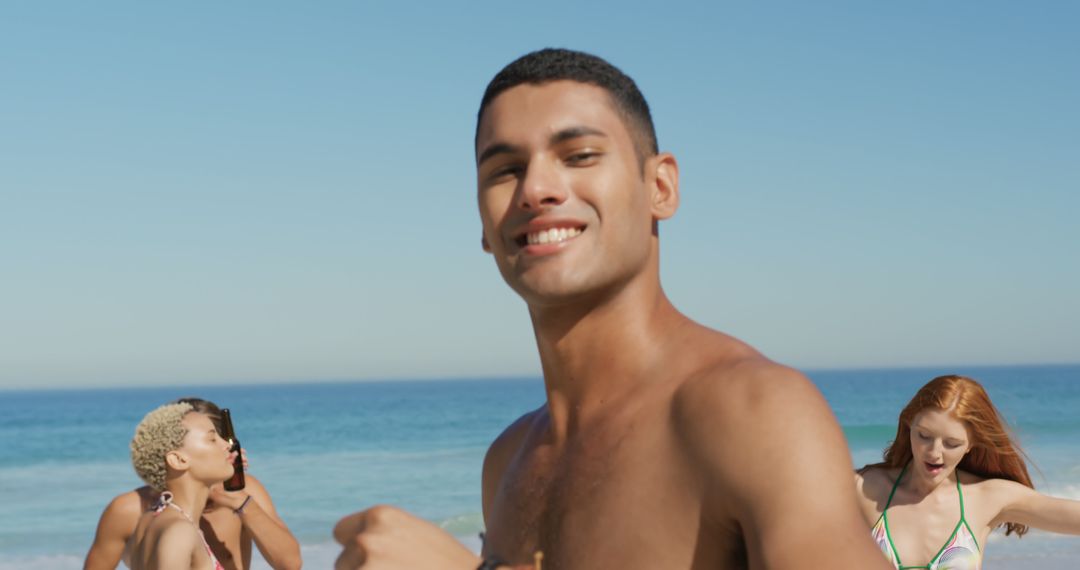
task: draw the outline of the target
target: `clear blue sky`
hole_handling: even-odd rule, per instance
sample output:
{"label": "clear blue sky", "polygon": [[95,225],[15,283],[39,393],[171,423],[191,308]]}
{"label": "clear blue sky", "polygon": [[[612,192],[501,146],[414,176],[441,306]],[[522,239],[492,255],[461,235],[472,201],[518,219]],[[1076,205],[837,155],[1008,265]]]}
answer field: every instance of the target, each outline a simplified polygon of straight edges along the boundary
{"label": "clear blue sky", "polygon": [[493,263],[481,250],[471,143],[476,109],[485,84],[506,62],[544,46],[572,47],[603,55],[636,79],[652,106],[662,148],[676,153],[681,165],[682,210],[662,228],[662,280],[676,305],[701,322],[743,338],[778,360],[804,368],[1080,361],[1080,7],[1072,2],[732,3],[430,2],[10,2],[0,12],[0,387],[90,386],[539,374],[526,307],[502,282]]}

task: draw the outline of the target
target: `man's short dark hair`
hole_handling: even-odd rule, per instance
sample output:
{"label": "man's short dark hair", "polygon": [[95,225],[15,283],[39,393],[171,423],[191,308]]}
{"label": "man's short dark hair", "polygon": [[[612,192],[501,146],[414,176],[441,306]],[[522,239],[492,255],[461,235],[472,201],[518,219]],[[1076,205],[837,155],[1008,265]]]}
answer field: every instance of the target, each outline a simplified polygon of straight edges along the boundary
{"label": "man's short dark hair", "polygon": [[536,85],[559,80],[569,80],[597,86],[607,91],[613,102],[616,110],[622,115],[634,141],[635,150],[641,163],[648,157],[658,153],[657,139],[648,104],[633,80],[617,68],[600,57],[583,52],[563,49],[547,48],[522,56],[504,67],[489,83],[483,96],[477,116],[477,136],[483,113],[494,98],[508,89],[523,84]]}
{"label": "man's short dark hair", "polygon": [[214,425],[219,434],[223,433],[224,429],[222,423],[222,413],[220,408],[213,402],[203,399],[195,397],[182,397],[173,402],[179,404],[187,404],[193,407],[193,411],[207,415]]}

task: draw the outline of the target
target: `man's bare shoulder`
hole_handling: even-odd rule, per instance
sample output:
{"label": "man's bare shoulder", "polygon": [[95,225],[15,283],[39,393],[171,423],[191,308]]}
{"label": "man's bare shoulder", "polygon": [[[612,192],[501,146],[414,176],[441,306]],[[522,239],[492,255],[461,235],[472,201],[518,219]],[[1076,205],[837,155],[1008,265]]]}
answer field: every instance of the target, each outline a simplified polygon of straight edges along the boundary
{"label": "man's bare shoulder", "polygon": [[734,478],[769,476],[773,469],[790,461],[794,449],[810,450],[843,445],[843,437],[826,401],[811,381],[798,371],[771,361],[752,351],[741,357],[717,359],[686,379],[678,388],[672,403],[672,422],[686,453],[716,481]]}
{"label": "man's bare shoulder", "polygon": [[156,494],[148,487],[143,487],[119,495],[113,498],[107,506],[102,516],[122,520],[130,523],[127,528],[133,528],[141,515],[146,509],[148,504]]}
{"label": "man's bare shoulder", "polygon": [[545,410],[544,406],[524,414],[506,428],[493,442],[489,447],[484,459],[482,471],[482,506],[486,518],[494,502],[500,481],[508,465],[521,447],[525,439]]}
{"label": "man's bare shoulder", "polygon": [[489,468],[501,472],[503,468],[510,460],[520,447],[523,441],[544,411],[543,406],[521,416],[507,427],[490,445],[484,460],[484,472],[488,472]]}
{"label": "man's bare shoulder", "polygon": [[800,372],[769,360],[748,347],[726,344],[729,352],[723,357],[704,362],[701,367],[682,381],[675,394],[673,414],[677,423],[692,428],[706,422],[710,428],[737,427],[750,423],[756,424],[767,418],[778,419],[793,411],[811,412],[815,414],[828,413],[828,408],[816,387]]}
{"label": "man's bare shoulder", "polygon": [[677,400],[696,402],[703,397],[709,400],[710,407],[719,404],[730,403],[737,408],[745,405],[747,397],[753,402],[769,403],[771,396],[781,395],[790,390],[808,389],[816,393],[816,388],[798,371],[770,360],[748,344],[734,337],[692,322],[680,340],[681,352],[678,356],[680,360],[690,363],[690,367],[681,371],[676,381],[679,385],[676,395]]}
{"label": "man's bare shoulder", "polygon": [[[841,567],[882,568],[885,561],[868,538],[868,528],[860,513],[852,487],[854,473],[844,436],[823,396],[809,379],[792,368],[779,365],[750,350],[735,350],[710,361],[680,383],[674,396],[671,413],[678,444],[682,446],[688,465],[706,485],[704,513],[717,520],[734,520],[743,531],[750,559],[760,561],[755,566],[773,568],[794,568],[807,560],[832,559]],[[828,528],[830,532],[822,536],[820,528]]]}
{"label": "man's bare shoulder", "polygon": [[134,531],[151,497],[156,498],[156,494],[148,486],[118,495],[112,499],[103,511],[97,525],[94,539],[83,565],[86,570],[115,569],[123,557],[124,546]]}

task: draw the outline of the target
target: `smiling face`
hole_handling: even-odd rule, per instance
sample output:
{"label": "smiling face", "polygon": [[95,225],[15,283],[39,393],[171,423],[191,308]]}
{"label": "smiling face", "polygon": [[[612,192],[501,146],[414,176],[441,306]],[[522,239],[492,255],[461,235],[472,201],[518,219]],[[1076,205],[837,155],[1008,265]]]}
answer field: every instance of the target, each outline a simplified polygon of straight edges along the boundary
{"label": "smiling face", "polygon": [[674,159],[664,154],[638,160],[632,135],[603,88],[563,79],[546,83],[518,85],[498,95],[485,110],[477,135],[478,198],[485,249],[493,254],[505,281],[532,306],[563,302],[626,282],[644,271],[657,252],[653,223],[674,213],[674,203],[658,206],[657,191],[674,182],[665,180],[664,168],[674,171]]}
{"label": "smiling face", "polygon": [[953,417],[946,411],[935,409],[926,409],[915,416],[911,424],[910,436],[914,468],[912,473],[938,484],[950,476],[971,447],[970,438],[966,425]]}
{"label": "smiling face", "polygon": [[183,417],[182,424],[187,430],[182,446],[175,451],[187,458],[188,472],[196,479],[210,484],[224,481],[233,475],[233,456],[229,442],[221,438],[209,416],[196,412],[190,412]]}

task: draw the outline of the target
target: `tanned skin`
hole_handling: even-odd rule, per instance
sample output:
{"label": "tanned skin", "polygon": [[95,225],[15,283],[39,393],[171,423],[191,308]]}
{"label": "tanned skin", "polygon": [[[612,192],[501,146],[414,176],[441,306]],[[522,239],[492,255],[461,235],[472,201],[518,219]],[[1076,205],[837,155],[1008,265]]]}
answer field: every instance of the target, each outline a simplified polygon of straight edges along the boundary
{"label": "tanned skin", "polygon": [[[485,250],[492,254],[505,281],[527,302],[542,363],[547,402],[514,422],[490,447],[483,466],[483,509],[487,533],[484,554],[530,569],[534,552],[543,550],[545,570],[765,569],[823,567],[886,570],[891,567],[874,544],[851,491],[851,463],[842,433],[820,393],[798,372],[774,363],[736,339],[693,322],[674,308],[660,288],[658,222],[674,215],[679,202],[677,161],[669,152],[640,158],[632,133],[605,90],[597,86],[565,80],[515,86],[494,97],[481,118],[477,141],[479,202]],[[342,518],[334,534],[345,547],[336,568],[476,568],[479,559],[429,524],[388,506]],[[426,547],[406,549],[410,541]]]}
{"label": "tanned skin", "polygon": [[[219,561],[228,570],[245,570],[250,568],[253,542],[274,570],[298,570],[302,565],[299,545],[277,513],[268,492],[255,476],[247,472],[245,490],[227,493],[218,485],[211,490],[210,501],[201,517],[200,528]],[[148,485],[118,496],[112,500],[101,515],[94,541],[85,559],[84,570],[115,570],[121,562],[126,545],[134,530],[139,519],[158,499],[158,495]],[[252,496],[240,516],[232,511],[241,505],[247,496]]]}
{"label": "tanned skin", "polygon": [[127,560],[132,570],[186,570],[214,568],[197,526],[210,494],[211,487],[221,483],[232,475],[232,461],[236,454],[231,452],[231,443],[218,435],[215,426],[207,415],[192,411],[184,416],[182,422],[186,431],[181,448],[166,453],[167,477],[165,487],[173,495],[172,506],[159,512],[148,512],[141,515],[129,541]]}

